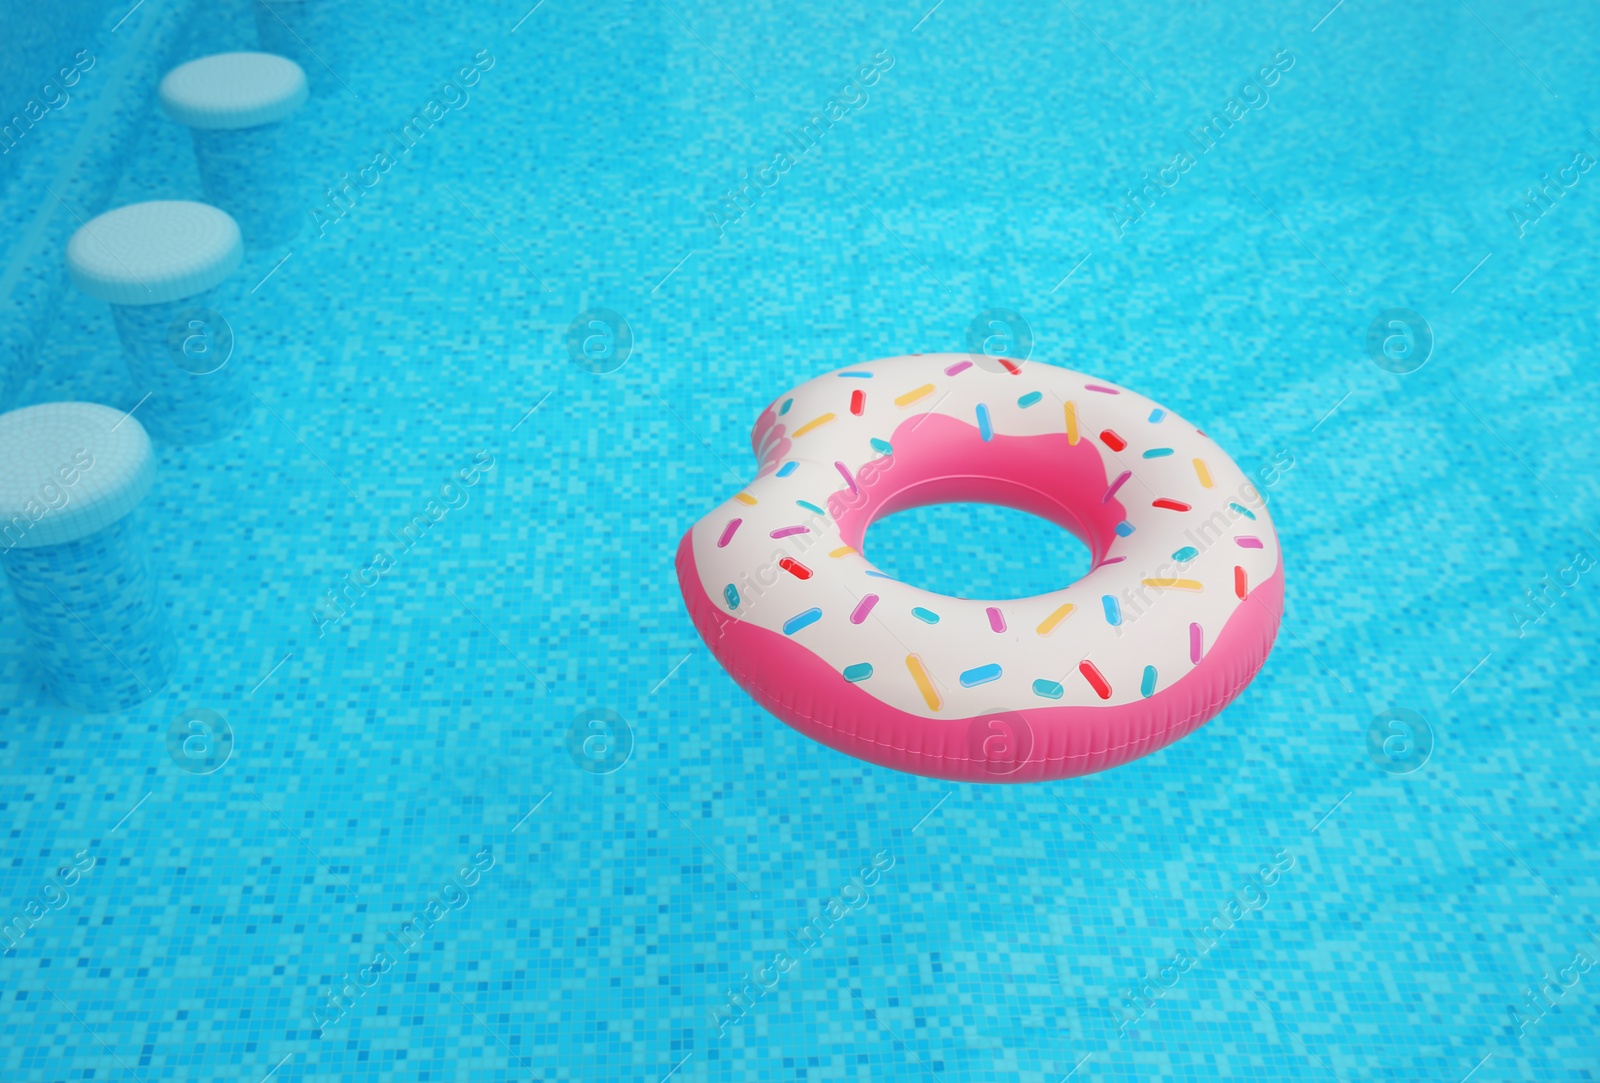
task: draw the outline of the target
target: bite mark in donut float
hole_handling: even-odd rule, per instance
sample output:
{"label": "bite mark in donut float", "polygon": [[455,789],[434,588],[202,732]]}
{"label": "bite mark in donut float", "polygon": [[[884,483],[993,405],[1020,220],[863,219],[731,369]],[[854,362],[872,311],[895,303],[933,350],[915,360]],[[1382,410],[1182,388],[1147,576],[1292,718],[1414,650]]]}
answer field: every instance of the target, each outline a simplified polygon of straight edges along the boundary
{"label": "bite mark in donut float", "polygon": [[[1115,767],[1173,742],[1215,716],[1256,675],[1274,643],[1284,600],[1279,543],[1262,496],[1221,448],[1181,417],[1133,391],[1064,368],[964,354],[886,358],[821,376],[780,397],[757,419],[751,441],[761,467],[754,481],[688,530],[678,548],[675,567],[695,628],[724,668],[765,708],[801,733],[851,756],[902,771],[959,781],[1019,782],[1058,779]],[[1035,514],[1070,530],[1092,551],[1092,571],[1062,590],[1025,598],[981,601],[934,594],[890,578],[861,555],[869,523],[904,508],[957,501],[999,504]]]}

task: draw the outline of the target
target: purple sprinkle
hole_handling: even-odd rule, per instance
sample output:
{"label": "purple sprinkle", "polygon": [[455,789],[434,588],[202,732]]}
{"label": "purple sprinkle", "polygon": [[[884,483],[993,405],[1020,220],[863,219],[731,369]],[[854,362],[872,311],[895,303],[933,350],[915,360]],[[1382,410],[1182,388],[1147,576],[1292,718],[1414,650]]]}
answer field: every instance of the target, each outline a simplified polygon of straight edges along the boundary
{"label": "purple sprinkle", "polygon": [[742,518],[733,518],[725,527],[717,543],[718,548],[723,548],[728,545],[737,529],[742,522]]}
{"label": "purple sprinkle", "polygon": [[1234,539],[1237,545],[1242,548],[1259,549],[1263,549],[1263,542],[1258,537],[1252,536],[1239,536]]}
{"label": "purple sprinkle", "polygon": [[1102,498],[1102,504],[1108,503],[1115,495],[1122,485],[1128,481],[1131,477],[1131,471],[1124,471],[1114,480],[1105,493]]}
{"label": "purple sprinkle", "polygon": [[1003,633],[1006,629],[1006,624],[1002,613],[1000,609],[996,607],[987,607],[986,611],[991,629],[997,633]]}
{"label": "purple sprinkle", "polygon": [[947,367],[944,371],[947,376],[954,376],[973,366],[971,360],[962,360]]}
{"label": "purple sprinkle", "polygon": [[779,539],[799,534],[805,534],[810,532],[808,527],[800,525],[776,529],[770,533],[770,537],[774,539]]}
{"label": "purple sprinkle", "polygon": [[1112,388],[1099,385],[1090,384],[1084,385],[1086,390],[1096,392],[1115,395],[1120,394],[1119,390]]}
{"label": "purple sprinkle", "polygon": [[836,461],[835,466],[838,471],[846,482],[851,492],[854,494],[859,492],[857,484],[847,467],[842,462]]}
{"label": "purple sprinkle", "polygon": [[853,624],[858,625],[865,620],[879,599],[879,595],[867,594],[860,601],[851,613],[848,620]]}
{"label": "purple sprinkle", "polygon": [[1191,622],[1189,626],[1190,638],[1190,652],[1191,662],[1197,665],[1201,662],[1203,650],[1203,632],[1200,624]]}

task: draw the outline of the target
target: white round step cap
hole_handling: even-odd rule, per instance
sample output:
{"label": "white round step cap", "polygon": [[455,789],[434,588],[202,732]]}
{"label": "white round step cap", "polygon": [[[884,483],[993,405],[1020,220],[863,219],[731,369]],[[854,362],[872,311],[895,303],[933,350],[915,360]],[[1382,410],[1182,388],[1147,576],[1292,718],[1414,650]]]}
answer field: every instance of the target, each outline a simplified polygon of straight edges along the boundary
{"label": "white round step cap", "polygon": [[180,300],[209,290],[229,277],[243,260],[243,247],[239,228],[231,216],[216,207],[194,201],[154,201],[132,204],[106,212],[80,227],[68,243],[66,259],[71,280],[87,294],[113,304],[139,306]]}
{"label": "white round step cap", "polygon": [[289,58],[261,52],[226,52],[183,63],[165,76],[159,87],[159,98],[165,114],[180,124],[199,129],[244,129],[283,120],[295,112],[308,98],[308,83],[303,69]]}
{"label": "white round step cap", "polygon": [[30,406],[0,414],[0,553],[13,547],[30,548],[76,541],[111,525],[133,511],[150,490],[154,479],[155,462],[149,437],[136,419],[108,406],[81,402],[57,402]]}

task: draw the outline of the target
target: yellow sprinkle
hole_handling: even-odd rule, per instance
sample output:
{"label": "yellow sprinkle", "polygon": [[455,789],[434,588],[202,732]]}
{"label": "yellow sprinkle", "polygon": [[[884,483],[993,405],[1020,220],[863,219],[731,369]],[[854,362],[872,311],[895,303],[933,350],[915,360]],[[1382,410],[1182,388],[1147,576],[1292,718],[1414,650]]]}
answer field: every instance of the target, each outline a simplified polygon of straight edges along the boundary
{"label": "yellow sprinkle", "polygon": [[1144,585],[1158,588],[1182,590],[1197,592],[1204,590],[1202,585],[1198,580],[1163,577],[1161,578],[1148,578],[1141,580]]}
{"label": "yellow sprinkle", "polygon": [[830,551],[829,556],[835,558],[843,557],[857,552],[854,548],[847,546],[843,546]]}
{"label": "yellow sprinkle", "polygon": [[746,492],[736,493],[734,499],[748,506],[755,506],[758,502],[756,498]]}
{"label": "yellow sprinkle", "polygon": [[1079,441],[1079,434],[1077,417],[1074,403],[1069,401],[1064,404],[1064,410],[1067,440],[1070,446],[1075,446]]}
{"label": "yellow sprinkle", "polygon": [[1194,458],[1193,463],[1198,478],[1202,486],[1207,489],[1213,488],[1213,481],[1206,464],[1202,459]]}
{"label": "yellow sprinkle", "polygon": [[792,434],[795,439],[813,430],[834,420],[837,416],[833,413],[826,413],[803,425]]}
{"label": "yellow sprinkle", "polygon": [[1041,637],[1050,635],[1061,622],[1075,610],[1075,605],[1071,603],[1065,603],[1052,612],[1047,618],[1038,625],[1036,631]]}
{"label": "yellow sprinkle", "polygon": [[930,710],[937,711],[941,708],[942,702],[921,659],[916,654],[907,655],[906,662],[907,666],[912,675],[915,682]]}
{"label": "yellow sprinkle", "polygon": [[926,384],[918,388],[899,396],[894,400],[897,406],[904,407],[932,393],[935,389],[934,384]]}

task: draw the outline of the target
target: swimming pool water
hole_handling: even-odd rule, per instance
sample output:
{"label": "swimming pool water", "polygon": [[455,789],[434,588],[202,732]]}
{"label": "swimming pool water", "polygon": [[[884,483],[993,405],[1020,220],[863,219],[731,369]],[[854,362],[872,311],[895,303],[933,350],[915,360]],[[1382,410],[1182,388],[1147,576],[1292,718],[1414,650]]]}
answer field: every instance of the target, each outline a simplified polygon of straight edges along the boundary
{"label": "swimming pool water", "polygon": [[[1439,1080],[1591,1080],[1600,1069],[1599,777],[1600,471],[1596,256],[1600,99],[1593,14],[1582,4],[1118,4],[1037,0],[751,6],[690,0],[387,5],[343,4],[295,152],[278,165],[305,205],[299,236],[257,252],[217,299],[251,368],[248,418],[222,441],[160,448],[160,477],[140,513],[180,647],[173,682],[132,711],[87,716],[56,705],[31,669],[15,607],[0,605],[0,909],[9,921],[38,898],[43,917],[0,961],[0,1078],[7,1080]],[[683,610],[671,564],[681,532],[754,473],[747,432],[773,395],[811,376],[873,356],[971,348],[974,333],[1148,393],[1194,421],[1261,480],[1286,552],[1286,623],[1263,673],[1218,719],[1168,749],[1108,773],[1046,785],[966,786],[890,773],[811,743],[754,706],[710,658]],[[1084,562],[1081,545],[1025,515],[947,508],[874,527],[874,559],[917,584],[988,598],[1043,589]],[[107,307],[68,290],[9,406],[79,397],[128,410],[138,404]],[[188,133],[153,113],[140,118],[109,203],[201,196]],[[375,183],[332,201],[454,73],[486,54],[481,80]],[[233,0],[194,11],[177,60],[256,44],[251,8]],[[573,353],[596,309],[627,320],[627,356]],[[106,13],[102,49],[185,6],[152,0]],[[809,144],[794,135],[834,101],[836,119]],[[105,207],[40,204],[42,214],[90,217]],[[77,864],[65,902],[46,877]]]}

